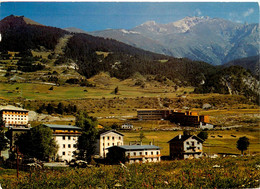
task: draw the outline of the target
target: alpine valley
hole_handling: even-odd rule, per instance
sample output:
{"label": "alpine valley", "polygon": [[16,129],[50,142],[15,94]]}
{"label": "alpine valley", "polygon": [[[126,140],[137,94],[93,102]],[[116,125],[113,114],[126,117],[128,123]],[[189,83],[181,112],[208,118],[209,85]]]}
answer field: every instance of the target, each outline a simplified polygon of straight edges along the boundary
{"label": "alpine valley", "polygon": [[[1,80],[5,82],[16,81],[31,81],[52,82],[56,84],[69,83],[85,85],[89,85],[87,79],[104,72],[115,78],[122,80],[131,78],[135,80],[134,86],[146,87],[152,81],[163,83],[168,86],[177,87],[191,86],[195,88],[194,92],[201,93],[207,93],[211,92],[218,93],[242,95],[255,102],[259,100],[259,82],[255,73],[251,73],[242,67],[228,68],[214,66],[210,63],[219,64],[242,57],[257,55],[259,40],[257,24],[239,24],[220,19],[213,19],[206,17],[187,17],[180,21],[168,24],[158,24],[152,21],[145,23],[130,30],[110,30],[88,33],[76,33],[82,31],[74,28],[72,32],[62,29],[42,25],[25,17],[12,15],[1,20],[0,25],[1,40],[0,44],[1,58],[1,72],[6,73],[1,75]],[[259,62],[259,58],[249,59],[244,61],[250,60],[250,68],[254,69]],[[136,75],[141,75],[143,79],[137,79]],[[187,58],[175,58],[177,57],[189,57]],[[62,70],[57,72],[58,68]]]}

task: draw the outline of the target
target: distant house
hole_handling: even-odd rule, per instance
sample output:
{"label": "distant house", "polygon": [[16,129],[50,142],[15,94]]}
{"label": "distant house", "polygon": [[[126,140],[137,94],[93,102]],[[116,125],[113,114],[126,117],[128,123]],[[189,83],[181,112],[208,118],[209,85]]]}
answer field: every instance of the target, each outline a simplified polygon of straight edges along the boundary
{"label": "distant house", "polygon": [[[108,149],[110,158],[111,157],[119,158],[118,161],[122,161],[124,163],[138,163],[153,162],[157,162],[161,161],[161,158],[160,147],[153,145],[125,145],[121,146],[117,146],[109,147]],[[120,157],[117,156],[121,155],[120,156]]]}
{"label": "distant house", "polygon": [[194,135],[178,135],[169,141],[170,158],[173,159],[181,159],[194,158],[198,158],[202,157],[203,149],[202,143],[205,141],[200,138]]}
{"label": "distant house", "polygon": [[68,125],[60,125],[46,124],[42,124],[46,127],[48,127],[52,129],[53,131],[53,137],[56,141],[58,145],[58,149],[57,156],[60,161],[71,161],[73,158],[74,160],[73,152],[76,151],[76,145],[78,138],[81,134],[81,128],[79,127]]}
{"label": "distant house", "polygon": [[0,122],[3,126],[8,127],[29,127],[28,122],[28,110],[16,109],[3,109],[1,110],[0,111]]}
{"label": "distant house", "polygon": [[214,129],[214,125],[208,123],[200,122],[199,128],[202,129],[208,129],[211,130],[209,129]]}
{"label": "distant house", "polygon": [[124,124],[121,126],[121,129],[126,130],[132,130],[133,129],[133,125],[128,123]]}
{"label": "distant house", "polygon": [[120,146],[124,144],[123,141],[123,139],[124,135],[114,130],[110,130],[108,131],[102,131],[98,134],[97,138],[96,147],[96,151],[95,155],[97,155],[101,158],[105,158],[108,151],[107,148],[113,146]]}

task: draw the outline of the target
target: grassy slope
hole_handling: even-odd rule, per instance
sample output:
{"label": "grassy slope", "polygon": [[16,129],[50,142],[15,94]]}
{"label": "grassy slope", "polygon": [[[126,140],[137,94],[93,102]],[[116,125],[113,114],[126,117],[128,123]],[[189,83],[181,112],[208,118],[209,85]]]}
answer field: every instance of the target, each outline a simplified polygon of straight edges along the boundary
{"label": "grassy slope", "polygon": [[8,170],[2,169],[0,172],[0,181],[3,188],[116,188],[116,185],[120,185],[120,188],[195,188],[255,188],[259,187],[259,156],[245,157],[231,158],[206,159],[198,160],[189,160],[167,161],[159,163],[136,164],[126,165],[128,168],[123,168],[119,165],[95,167],[89,168],[77,168],[49,169],[32,171],[31,173],[21,171],[19,179],[15,178],[15,170]]}

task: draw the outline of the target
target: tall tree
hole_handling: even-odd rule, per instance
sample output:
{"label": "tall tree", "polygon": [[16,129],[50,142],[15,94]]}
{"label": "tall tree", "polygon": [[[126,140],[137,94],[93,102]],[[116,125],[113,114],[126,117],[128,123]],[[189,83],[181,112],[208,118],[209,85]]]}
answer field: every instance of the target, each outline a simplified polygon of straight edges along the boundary
{"label": "tall tree", "polygon": [[2,151],[6,149],[7,149],[8,143],[9,142],[7,138],[5,137],[5,133],[1,126],[0,127],[0,157],[1,155],[1,151]]}
{"label": "tall tree", "polygon": [[80,127],[82,128],[82,132],[81,137],[80,135],[77,142],[77,146],[78,152],[76,152],[76,155],[78,159],[82,159],[89,162],[91,161],[91,156],[94,155],[96,146],[96,137],[98,133],[97,127],[98,123],[96,119],[92,117],[88,116],[87,112],[79,112],[79,113],[76,117],[76,126]]}
{"label": "tall tree", "polygon": [[202,139],[205,140],[208,138],[208,133],[205,131],[201,131],[197,136]]}
{"label": "tall tree", "polygon": [[240,137],[237,142],[237,149],[241,151],[241,153],[242,155],[244,151],[247,150],[248,147],[250,143],[248,138],[245,136],[244,137]]}
{"label": "tall tree", "polygon": [[56,154],[58,149],[58,146],[53,138],[52,131],[51,129],[42,125],[40,125],[30,129],[30,131],[21,134],[15,144],[19,147],[19,151],[24,155],[28,157],[34,157],[40,160],[47,161],[51,158],[55,157]]}

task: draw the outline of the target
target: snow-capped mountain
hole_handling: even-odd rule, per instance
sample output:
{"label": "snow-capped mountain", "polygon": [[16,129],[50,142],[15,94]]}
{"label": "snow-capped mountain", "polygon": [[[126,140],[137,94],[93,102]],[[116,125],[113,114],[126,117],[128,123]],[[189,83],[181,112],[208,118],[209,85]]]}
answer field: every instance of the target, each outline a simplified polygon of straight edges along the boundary
{"label": "snow-capped mountain", "polygon": [[147,50],[158,53],[161,53],[177,57],[186,57],[195,60],[201,60],[216,65],[222,64],[229,61],[240,58],[252,56],[259,54],[259,24],[241,24],[218,18],[200,17],[186,17],[178,21],[166,24],[162,24],[151,21],[146,22],[130,30],[121,29],[119,30],[108,30],[93,32],[89,33],[92,35],[115,39],[122,42]]}

